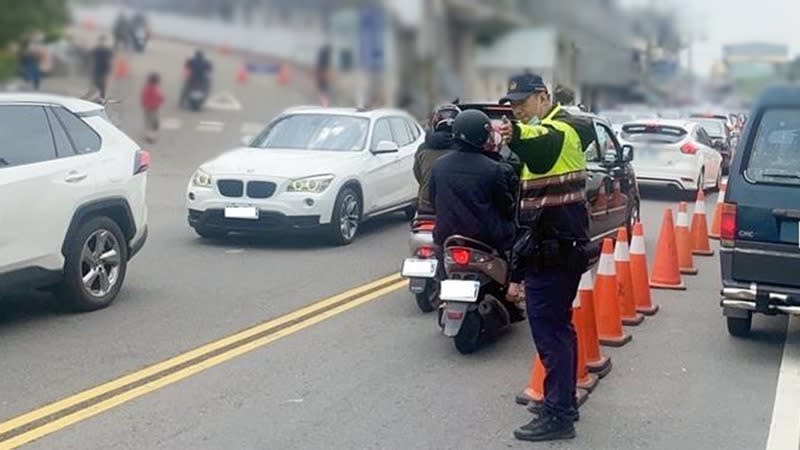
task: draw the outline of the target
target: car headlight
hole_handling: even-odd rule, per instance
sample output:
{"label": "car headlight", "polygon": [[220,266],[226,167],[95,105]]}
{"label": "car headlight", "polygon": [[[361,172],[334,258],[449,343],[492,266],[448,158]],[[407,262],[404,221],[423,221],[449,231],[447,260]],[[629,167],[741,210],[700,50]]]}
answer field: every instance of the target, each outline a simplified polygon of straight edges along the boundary
{"label": "car headlight", "polygon": [[192,185],[196,187],[205,187],[207,188],[212,186],[212,176],[208,173],[202,170],[203,169],[198,169],[195,173],[192,178]]}
{"label": "car headlight", "polygon": [[322,175],[320,176],[316,176],[292,180],[289,184],[288,188],[288,192],[319,193],[325,191],[330,185],[334,179],[334,175]]}

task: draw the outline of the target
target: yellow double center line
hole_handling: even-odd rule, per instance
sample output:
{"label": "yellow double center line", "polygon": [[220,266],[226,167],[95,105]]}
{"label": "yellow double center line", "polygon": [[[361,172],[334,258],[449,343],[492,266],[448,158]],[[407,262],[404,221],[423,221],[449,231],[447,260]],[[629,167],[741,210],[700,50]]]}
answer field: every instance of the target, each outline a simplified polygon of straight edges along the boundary
{"label": "yellow double center line", "polygon": [[98,386],[73,395],[12,419],[0,424],[0,450],[13,449],[122,404],[261,347],[396,290],[405,285],[406,281],[398,275],[392,275],[323,300],[288,314],[263,323]]}

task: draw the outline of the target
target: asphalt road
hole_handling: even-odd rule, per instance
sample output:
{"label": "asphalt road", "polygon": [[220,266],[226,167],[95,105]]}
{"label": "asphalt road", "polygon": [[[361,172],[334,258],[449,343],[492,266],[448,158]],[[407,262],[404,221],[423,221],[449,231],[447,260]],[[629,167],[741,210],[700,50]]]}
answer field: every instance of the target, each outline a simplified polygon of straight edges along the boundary
{"label": "asphalt road", "polygon": [[[162,115],[169,125],[152,148],[154,161],[149,180],[150,240],[130,267],[125,288],[112,308],[85,315],[64,314],[51,296],[39,295],[17,297],[0,304],[0,387],[0,430],[6,420],[326,298],[395,273],[407,251],[407,226],[402,214],[370,222],[352,246],[332,249],[313,239],[288,237],[238,238],[217,244],[198,239],[186,224],[183,195],[188,178],[200,162],[239,143],[242,136],[286,106],[307,101],[300,79],[285,88],[268,75],[253,76],[244,86],[234,81],[240,58],[215,53],[215,94],[230,93],[241,103],[241,110],[212,110],[193,114],[176,110],[181,61],[191,52],[190,46],[157,41],[146,55],[134,56],[130,78],[116,82],[110,92],[124,102],[114,106],[115,118],[132,137],[141,139],[141,120],[136,97],[146,72],[160,70],[170,97]],[[299,322],[297,329],[159,389],[157,383],[145,384],[142,396],[37,439],[29,448],[52,449],[151,449],[468,448],[493,449],[533,447],[513,440],[511,431],[531,417],[512,400],[526,384],[533,347],[525,324],[519,324],[511,333],[473,356],[460,356],[449,341],[440,335],[433,316],[419,313],[404,286],[394,283],[376,298],[350,303],[320,322]],[[697,260],[700,275],[686,278],[686,292],[653,291],[661,312],[637,328],[628,328],[634,341],[621,349],[604,350],[615,366],[583,406],[577,440],[538,447],[573,449],[762,449],[767,444],[787,323],[785,319],[756,317],[753,336],[746,341],[728,337],[718,304],[719,271],[716,257]],[[676,206],[669,193],[649,192],[641,210],[651,257],[664,207]],[[51,89],[81,90],[80,84],[51,81]],[[716,197],[709,197],[709,212]]]}

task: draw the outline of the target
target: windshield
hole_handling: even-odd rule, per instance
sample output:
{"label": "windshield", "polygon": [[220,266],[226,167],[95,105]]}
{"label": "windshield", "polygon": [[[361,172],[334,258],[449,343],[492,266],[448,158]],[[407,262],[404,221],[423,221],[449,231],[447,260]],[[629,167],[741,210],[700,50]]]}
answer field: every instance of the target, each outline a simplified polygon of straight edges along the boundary
{"label": "windshield", "polygon": [[662,143],[672,144],[681,141],[688,133],[682,128],[675,126],[652,124],[633,124],[631,125],[625,125],[622,129],[621,138],[629,142],[639,142]]}
{"label": "windshield", "polygon": [[320,114],[295,114],[280,118],[266,129],[250,146],[265,149],[286,149],[332,151],[362,151],[365,146],[369,125],[369,119],[342,115]]}
{"label": "windshield", "polygon": [[752,181],[791,184],[800,184],[800,109],[783,109],[781,110],[769,110],[763,116],[759,124],[757,133],[746,169],[748,176]]}
{"label": "windshield", "polygon": [[724,137],[725,133],[724,128],[724,124],[721,120],[715,119],[701,119],[697,118],[692,120],[702,126],[711,137]]}

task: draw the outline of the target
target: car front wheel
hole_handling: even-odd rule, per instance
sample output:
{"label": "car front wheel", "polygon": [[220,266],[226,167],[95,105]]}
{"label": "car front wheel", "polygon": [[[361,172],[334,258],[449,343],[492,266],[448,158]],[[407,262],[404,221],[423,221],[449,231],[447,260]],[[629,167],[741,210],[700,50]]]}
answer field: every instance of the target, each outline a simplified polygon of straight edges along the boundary
{"label": "car front wheel", "polygon": [[331,242],[336,245],[348,245],[354,240],[360,227],[362,208],[360,197],[354,189],[349,187],[345,187],[339,192],[334,206],[330,224],[328,228],[328,236]]}
{"label": "car front wheel", "polygon": [[107,217],[95,217],[82,224],[76,233],[68,238],[64,276],[64,280],[59,290],[60,298],[72,309],[82,312],[94,311],[109,306],[114,300],[122,287],[127,270],[128,250],[123,234],[116,222]]}

